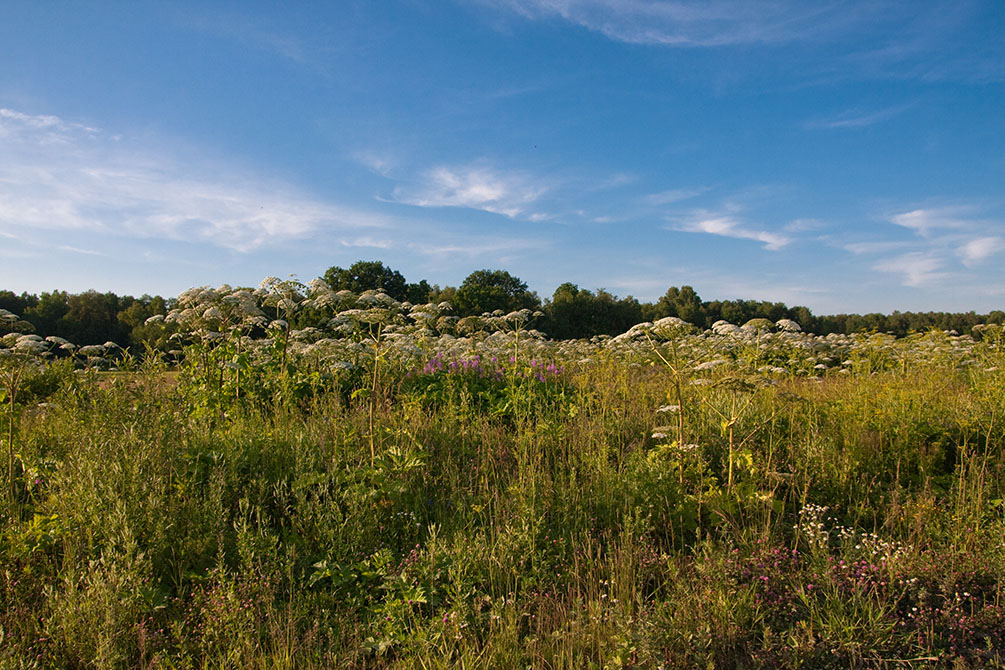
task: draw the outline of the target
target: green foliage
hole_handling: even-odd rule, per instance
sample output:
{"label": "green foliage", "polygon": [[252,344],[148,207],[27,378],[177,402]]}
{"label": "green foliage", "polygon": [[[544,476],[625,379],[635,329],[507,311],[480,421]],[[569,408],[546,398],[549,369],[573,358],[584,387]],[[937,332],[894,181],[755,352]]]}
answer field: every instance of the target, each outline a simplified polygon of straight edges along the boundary
{"label": "green foliage", "polygon": [[[814,338],[783,324],[756,322],[704,332],[670,316],[596,342],[549,342],[530,332],[530,312],[453,322],[438,304],[408,308],[374,292],[331,306],[332,290],[275,279],[255,293],[221,287],[188,292],[171,314],[181,355],[174,368],[159,359],[120,364],[120,371],[73,370],[83,357],[54,359],[55,347],[4,335],[4,370],[21,370],[7,385],[3,444],[14,460],[14,492],[0,512],[0,667],[681,667],[1001,667],[1002,660],[1005,498],[1005,359],[993,328],[980,329],[980,340],[940,333]],[[310,306],[335,316],[327,332],[261,321],[263,309],[294,320]],[[573,300],[599,298],[570,286],[561,291]]]}
{"label": "green foliage", "polygon": [[444,411],[470,417],[484,415],[512,421],[531,418],[555,412],[564,413],[572,406],[576,393],[566,382],[561,367],[532,360],[522,365],[514,358],[503,364],[496,359],[484,361],[479,355],[469,359],[448,360],[436,355],[420,370],[412,371],[400,386],[404,401],[418,403],[425,409]]}
{"label": "green foliage", "polygon": [[453,304],[458,315],[477,315],[496,311],[509,312],[525,309],[537,309],[541,304],[536,295],[528,290],[527,284],[503,270],[478,270],[467,276],[453,297]]}
{"label": "green foliage", "polygon": [[415,304],[424,303],[428,300],[431,288],[426,280],[413,284],[407,282],[400,272],[391,269],[378,261],[358,261],[347,269],[336,266],[329,268],[321,278],[334,290],[348,290],[358,294],[368,290],[380,290],[399,301],[407,300]]}
{"label": "green foliage", "polygon": [[587,338],[602,334],[615,335],[625,331],[642,320],[642,309],[638,301],[630,297],[619,300],[605,290],[598,290],[595,294],[570,283],[564,283],[556,289],[551,300],[544,308],[548,318],[542,327],[553,339],[564,339]]}

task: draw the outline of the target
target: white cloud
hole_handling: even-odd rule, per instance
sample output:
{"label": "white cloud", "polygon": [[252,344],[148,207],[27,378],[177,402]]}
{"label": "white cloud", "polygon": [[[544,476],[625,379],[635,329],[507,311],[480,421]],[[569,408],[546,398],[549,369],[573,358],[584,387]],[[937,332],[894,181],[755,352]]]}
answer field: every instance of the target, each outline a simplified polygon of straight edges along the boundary
{"label": "white cloud", "polygon": [[708,189],[672,189],[650,194],[644,197],[646,202],[653,205],[667,205],[696,197],[704,193]]}
{"label": "white cloud", "polygon": [[80,248],[67,245],[61,245],[56,248],[61,251],[63,251],[84,255],[103,256],[107,255],[98,251]]}
{"label": "white cloud", "polygon": [[927,236],[933,232],[940,230],[969,228],[972,224],[962,217],[968,212],[968,208],[952,207],[917,209],[891,215],[887,218],[889,222],[902,227],[910,229],[923,236]]}
{"label": "white cloud", "polygon": [[[397,186],[394,191],[394,197],[397,202],[422,207],[461,207],[491,212],[514,218],[527,214],[527,209],[548,191],[548,187],[524,173],[502,173],[486,166],[463,167],[440,166],[427,171],[416,184]],[[531,213],[532,216],[538,217],[540,213]]]}
{"label": "white cloud", "polygon": [[631,43],[686,47],[701,47],[817,41],[872,20],[881,13],[883,6],[865,6],[852,10],[846,4],[833,2],[813,3],[779,0],[702,0],[698,1],[678,0],[663,1],[649,0],[507,0],[503,3],[482,0],[482,4],[501,5],[529,19],[558,18],[602,34],[613,40]]}
{"label": "white cloud", "polygon": [[906,247],[916,246],[912,243],[907,243],[900,241],[866,241],[841,244],[841,248],[856,255],[883,253],[903,249]]}
{"label": "white cloud", "polygon": [[762,242],[767,250],[778,250],[792,242],[792,238],[768,231],[747,228],[744,223],[733,216],[728,214],[715,214],[703,212],[693,219],[678,226],[674,229],[684,232],[703,233],[738,239],[746,239]]}
{"label": "white cloud", "polygon": [[827,227],[827,224],[821,220],[809,218],[794,219],[784,226],[785,231],[793,233],[808,232],[817,231]]}
{"label": "white cloud", "polygon": [[504,254],[511,254],[548,247],[548,243],[540,240],[524,238],[513,238],[470,236],[462,236],[451,234],[448,241],[411,242],[407,247],[418,254],[440,258],[460,256],[471,258],[482,256],[491,256],[498,261]]}
{"label": "white cloud", "polygon": [[1005,251],[1005,239],[995,236],[989,236],[987,237],[980,237],[969,241],[964,244],[958,249],[958,253],[962,259],[964,265],[971,267],[978,265],[983,261],[992,256]]}
{"label": "white cloud", "polygon": [[389,176],[396,166],[397,167],[398,161],[389,153],[370,150],[361,150],[352,155],[355,160],[369,169],[383,176]]}
{"label": "white cloud", "polygon": [[943,265],[943,261],[934,255],[926,252],[912,252],[880,261],[873,265],[873,269],[883,272],[900,275],[902,285],[910,287],[924,287],[935,283],[947,277],[949,273],[939,272]]}
{"label": "white cloud", "polygon": [[179,160],[166,151],[138,146],[83,125],[64,121],[58,117],[3,110],[0,116],[0,229],[73,230],[136,238],[155,238],[199,242],[239,251],[248,251],[287,239],[302,238],[318,232],[353,232],[387,225],[385,218],[314,199],[285,184],[269,183],[250,177],[219,177],[220,172],[230,175],[241,172],[231,167],[200,173],[193,165],[199,159]]}
{"label": "white cloud", "polygon": [[391,249],[394,245],[393,240],[370,237],[358,237],[356,238],[344,239],[340,240],[340,245],[347,247],[359,247],[383,249]]}
{"label": "white cloud", "polygon": [[[956,80],[983,83],[1005,80],[1005,48],[985,29],[987,9],[979,2],[909,3],[887,0],[851,3],[837,0],[465,0],[532,20],[567,22],[619,42],[677,48],[804,46],[812,50],[840,43],[843,55],[836,57],[825,51],[825,60],[814,66],[812,60],[803,62],[804,67],[824,67],[818,74],[842,77],[861,72],[871,77],[920,79],[926,81]],[[833,119],[835,129],[855,127],[884,121],[866,112]]]}
{"label": "white cloud", "polygon": [[51,115],[33,115],[6,108],[0,108],[0,139],[3,143],[19,144],[27,141],[35,145],[44,146],[69,143],[75,135],[85,137],[92,136],[98,132],[96,129],[82,124],[65,121],[59,117]]}
{"label": "white cloud", "polygon": [[809,121],[803,125],[809,129],[847,129],[860,128],[875,125],[893,118],[907,110],[911,105],[901,105],[873,111],[857,109],[847,110],[833,116]]}
{"label": "white cloud", "polygon": [[[951,205],[908,208],[893,214],[885,214],[881,217],[891,224],[913,232],[911,236],[884,239],[880,237],[864,241],[842,241],[836,245],[855,255],[881,255],[880,259],[872,265],[872,269],[900,276],[903,285],[912,287],[929,286],[949,277],[964,277],[966,268],[975,268],[994,256],[1005,252],[1005,238],[1000,233],[1002,226],[1000,219],[986,216],[986,208],[976,203],[955,203]],[[873,231],[881,233],[883,228]]]}

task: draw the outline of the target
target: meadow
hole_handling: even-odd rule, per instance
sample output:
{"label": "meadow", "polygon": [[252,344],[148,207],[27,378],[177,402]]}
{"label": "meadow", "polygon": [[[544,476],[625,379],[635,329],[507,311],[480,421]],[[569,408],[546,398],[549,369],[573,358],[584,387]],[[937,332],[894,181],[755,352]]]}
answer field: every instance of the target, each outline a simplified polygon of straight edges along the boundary
{"label": "meadow", "polygon": [[[0,530],[0,668],[796,668],[985,668],[1005,665],[1005,518],[1003,512],[1005,357],[1001,325],[978,326],[972,333],[933,331],[897,338],[881,333],[813,336],[790,320],[715,324],[704,332],[672,316],[615,335],[555,342],[533,329],[536,316],[530,309],[457,319],[446,304],[410,305],[375,292],[300,291],[275,279],[259,290],[192,289],[169,314],[148,320],[170,335],[171,348],[126,353],[112,344],[79,348],[59,339],[11,333],[0,339],[4,491]],[[326,313],[327,328],[292,328],[298,309]]]}

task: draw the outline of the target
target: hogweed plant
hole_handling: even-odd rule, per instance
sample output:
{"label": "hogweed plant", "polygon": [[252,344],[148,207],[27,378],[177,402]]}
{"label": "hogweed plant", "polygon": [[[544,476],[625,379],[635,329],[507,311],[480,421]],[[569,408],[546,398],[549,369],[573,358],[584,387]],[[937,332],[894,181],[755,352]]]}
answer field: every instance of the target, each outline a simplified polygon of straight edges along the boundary
{"label": "hogweed plant", "polygon": [[6,436],[7,468],[7,496],[10,509],[13,510],[16,497],[15,456],[16,452],[15,439],[16,408],[17,396],[29,359],[27,355],[19,352],[4,350],[0,352],[0,369],[2,373],[3,390],[5,397],[0,399],[4,404],[7,416]]}
{"label": "hogweed plant", "polygon": [[[749,449],[743,449],[762,427],[774,420],[773,412],[757,425],[753,426],[741,440],[737,441],[736,429],[755,399],[759,389],[771,382],[762,377],[745,375],[730,375],[715,380],[699,398],[701,403],[706,407],[718,418],[720,432],[727,440],[727,491],[734,492],[734,472],[737,465],[742,463],[748,472],[753,471],[755,467],[753,455]],[[764,468],[770,468],[769,462]]]}
{"label": "hogweed plant", "polygon": [[[380,291],[365,291],[356,300],[357,308],[342,311],[335,317],[334,322],[338,327],[349,327],[353,333],[367,343],[371,353],[371,364],[370,387],[366,393],[368,412],[368,442],[372,467],[376,458],[375,435],[375,414],[378,404],[378,393],[380,389],[381,369],[386,353],[384,346],[386,330],[394,324],[402,321],[402,304]],[[357,397],[362,394],[357,389]]]}
{"label": "hogweed plant", "polygon": [[304,294],[307,286],[298,280],[295,275],[290,275],[288,279],[282,280],[271,276],[264,279],[256,292],[256,296],[261,299],[264,305],[274,308],[276,312],[276,318],[270,325],[280,337],[282,344],[280,355],[280,368],[285,370],[290,331],[290,323],[305,301]]}
{"label": "hogweed plant", "polygon": [[[682,447],[686,444],[685,435],[685,420],[686,408],[683,389],[687,378],[686,362],[682,358],[680,350],[680,341],[693,331],[693,326],[676,317],[665,317],[646,327],[641,329],[654,353],[670,371],[676,410],[676,444]],[[669,358],[661,351],[654,338],[669,342]]]}

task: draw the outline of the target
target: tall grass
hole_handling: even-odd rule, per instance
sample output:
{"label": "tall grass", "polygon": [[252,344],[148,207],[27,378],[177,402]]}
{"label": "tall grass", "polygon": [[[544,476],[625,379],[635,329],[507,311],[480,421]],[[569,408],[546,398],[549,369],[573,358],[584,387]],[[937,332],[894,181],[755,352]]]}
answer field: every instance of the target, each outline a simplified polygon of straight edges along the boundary
{"label": "tall grass", "polygon": [[791,354],[765,348],[759,332],[755,350],[703,368],[685,348],[619,354],[606,350],[547,369],[529,351],[471,363],[444,353],[444,366],[426,369],[378,352],[374,362],[296,386],[294,375],[311,371],[306,358],[291,369],[285,340],[269,394],[246,372],[241,392],[227,393],[226,378],[149,368],[129,373],[75,373],[70,367],[25,373],[57,380],[30,392],[9,412],[14,496],[3,507],[0,586],[0,663],[6,667],[357,667],[388,668],[997,667],[1005,644],[1002,459],[1005,382],[996,352],[973,344],[976,363],[960,366],[960,355],[928,355],[933,337],[891,351],[887,340],[862,346],[844,374],[833,364],[819,377],[786,373],[765,384],[763,367]]}

